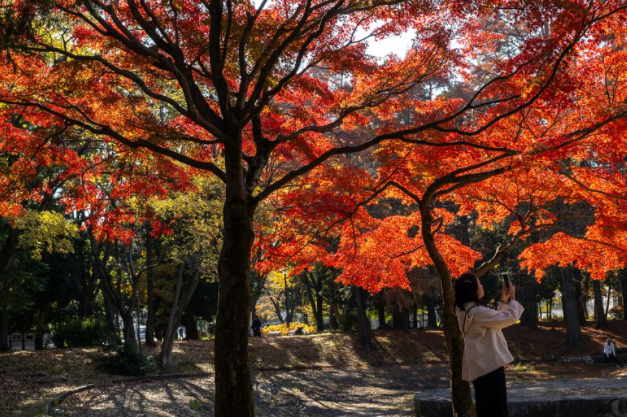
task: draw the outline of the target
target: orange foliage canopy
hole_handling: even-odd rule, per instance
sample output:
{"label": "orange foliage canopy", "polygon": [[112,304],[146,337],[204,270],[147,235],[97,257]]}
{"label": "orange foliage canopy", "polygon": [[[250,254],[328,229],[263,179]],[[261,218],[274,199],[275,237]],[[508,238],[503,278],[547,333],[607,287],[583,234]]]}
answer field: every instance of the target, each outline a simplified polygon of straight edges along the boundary
{"label": "orange foliage canopy", "polygon": [[[603,279],[608,271],[627,267],[627,198],[625,161],[627,157],[627,81],[624,70],[627,63],[625,13],[623,5],[595,4],[598,9],[562,9],[562,17],[574,13],[578,19],[555,19],[548,42],[556,48],[531,68],[522,63],[525,53],[506,60],[508,36],[504,22],[487,15],[479,16],[471,38],[465,40],[466,54],[482,60],[483,70],[492,74],[522,66],[504,80],[481,84],[488,74],[466,73],[466,83],[449,86],[451,93],[427,101],[423,87],[408,92],[399,106],[382,106],[376,109],[376,121],[392,132],[400,124],[430,119],[434,113],[449,114],[469,102],[464,97],[474,84],[482,99],[493,103],[468,117],[421,132],[408,131],[399,141],[384,141],[373,152],[357,160],[347,160],[343,167],[328,166],[281,198],[294,218],[285,221],[292,226],[283,236],[283,256],[291,256],[301,270],[321,261],[342,270],[339,280],[347,284],[355,284],[375,292],[384,287],[409,287],[407,271],[431,263],[420,234],[421,217],[416,204],[429,198],[436,244],[454,277],[479,265],[482,256],[446,233],[460,216],[476,213],[476,225],[487,228],[507,220],[512,223],[502,245],[504,250],[540,231],[547,239],[531,246],[520,255],[521,265],[541,278],[546,267],[574,263],[597,279]],[[533,27],[533,18],[512,22],[526,37],[519,47],[534,50],[542,44]],[[575,206],[582,203],[593,210],[583,219],[581,214],[556,210],[557,205]],[[570,230],[566,224],[575,214],[585,225],[584,231]]]}
{"label": "orange foliage canopy", "polygon": [[[64,201],[69,209],[90,210],[113,235],[116,221],[132,221],[134,215],[107,204],[108,198],[164,194],[169,187],[185,185],[188,174],[172,160],[225,179],[224,148],[232,143],[229,132],[235,122],[242,129],[241,151],[249,193],[260,202],[290,183],[298,186],[278,197],[284,217],[305,220],[314,240],[293,239],[288,221],[281,238],[273,232],[259,240],[281,258],[297,251],[304,261],[322,260],[345,271],[340,280],[376,290],[384,286],[408,286],[402,270],[429,263],[419,235],[406,232],[423,221],[412,203],[433,198],[434,229],[438,245],[455,275],[473,266],[480,256],[445,233],[458,216],[477,210],[479,224],[487,226],[513,215],[527,220],[513,224],[510,233],[526,236],[541,225],[555,224],[546,206],[556,199],[587,200],[596,210],[582,246],[603,245],[607,250],[622,251],[621,223],[624,176],[619,167],[624,159],[625,67],[625,6],[621,1],[585,2],[540,2],[492,1],[482,5],[465,2],[408,2],[394,8],[383,2],[313,3],[306,7],[279,1],[257,9],[249,2],[232,3],[227,15],[211,16],[209,2],[44,2],[15,0],[9,6],[19,18],[35,17],[35,30],[4,34],[3,74],[0,91],[3,151],[17,157],[3,177],[2,212],[18,214],[23,201],[39,199],[51,189],[29,190],[26,186],[35,166],[64,165],[67,177],[82,177]],[[408,30],[417,35],[406,58],[390,57],[383,62],[367,55],[366,44],[355,37],[357,27],[382,37]],[[53,137],[82,135],[101,138],[109,154],[91,153],[87,159],[74,148],[56,145]],[[368,213],[391,198],[409,206],[407,214],[383,218]],[[372,149],[358,158],[330,159],[334,155]],[[321,235],[337,227],[332,251]],[[93,184],[103,178],[115,185],[105,193]],[[536,254],[530,268],[544,269],[549,263]],[[96,169],[116,157],[115,172]],[[436,202],[451,201],[460,211],[452,212]],[[15,127],[15,116],[38,129]],[[45,8],[51,8],[55,18],[47,21]],[[518,211],[525,202],[531,204],[526,214]],[[151,154],[127,149],[149,149]]]}

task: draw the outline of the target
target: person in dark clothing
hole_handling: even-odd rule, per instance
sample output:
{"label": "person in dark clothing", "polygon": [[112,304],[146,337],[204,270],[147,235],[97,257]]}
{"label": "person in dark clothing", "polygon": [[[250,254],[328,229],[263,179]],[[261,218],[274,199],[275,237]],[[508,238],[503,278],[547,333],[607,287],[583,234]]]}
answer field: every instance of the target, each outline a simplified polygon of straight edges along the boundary
{"label": "person in dark clothing", "polygon": [[254,337],[261,337],[261,322],[259,318],[259,316],[255,316],[254,320],[253,320],[251,328],[252,328]]}

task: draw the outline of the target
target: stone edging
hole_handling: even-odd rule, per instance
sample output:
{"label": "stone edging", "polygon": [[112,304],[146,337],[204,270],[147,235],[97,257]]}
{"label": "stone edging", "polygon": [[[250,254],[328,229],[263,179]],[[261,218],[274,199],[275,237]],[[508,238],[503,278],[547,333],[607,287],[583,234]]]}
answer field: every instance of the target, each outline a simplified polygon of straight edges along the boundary
{"label": "stone edging", "polygon": [[582,362],[590,364],[593,364],[594,362],[593,358],[590,356],[583,356],[579,357],[560,357],[558,360],[561,362]]}
{"label": "stone edging", "polygon": [[[111,380],[112,383],[116,384],[132,382],[155,381],[182,378],[187,378],[204,377],[214,375],[211,373],[195,373],[193,374],[171,374],[150,376],[132,377],[116,379]],[[95,384],[88,384],[65,392],[46,402],[46,406],[44,412],[44,416],[50,416],[54,406],[56,406],[69,396],[77,393],[95,388]]]}

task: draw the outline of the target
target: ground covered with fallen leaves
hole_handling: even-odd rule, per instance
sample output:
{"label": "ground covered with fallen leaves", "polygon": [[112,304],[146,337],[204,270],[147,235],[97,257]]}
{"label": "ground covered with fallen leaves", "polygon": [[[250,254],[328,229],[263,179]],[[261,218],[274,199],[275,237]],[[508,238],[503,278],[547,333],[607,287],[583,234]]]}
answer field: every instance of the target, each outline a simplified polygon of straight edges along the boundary
{"label": "ground covered with fallen leaves", "polygon": [[[448,387],[448,372],[444,338],[441,331],[412,331],[408,334],[390,330],[374,332],[374,346],[371,350],[360,347],[354,335],[335,333],[250,340],[250,357],[253,370],[256,415],[261,417],[278,416],[305,416],[328,417],[353,416],[407,416],[412,414],[412,399],[417,390]],[[212,341],[183,341],[176,343],[174,352],[177,368],[165,371],[155,368],[148,379],[134,380],[106,373],[97,363],[103,352],[98,348],[72,349],[6,353],[0,354],[0,416],[44,416],[45,404],[64,392],[89,384],[95,385],[91,389],[71,395],[57,405],[55,415],[76,416],[212,416],[213,382]],[[536,332],[519,325],[506,329],[505,334],[516,360],[507,371],[509,380],[543,380],[557,378],[609,378],[627,375],[626,370],[577,362],[564,362],[559,359],[601,354],[604,341],[609,336],[615,339],[618,348],[627,347],[627,322],[611,322],[608,330],[598,330],[591,326],[583,328],[584,343],[581,348],[570,351],[564,348],[565,330],[560,323],[542,324]],[[168,379],[173,374],[189,375]]]}

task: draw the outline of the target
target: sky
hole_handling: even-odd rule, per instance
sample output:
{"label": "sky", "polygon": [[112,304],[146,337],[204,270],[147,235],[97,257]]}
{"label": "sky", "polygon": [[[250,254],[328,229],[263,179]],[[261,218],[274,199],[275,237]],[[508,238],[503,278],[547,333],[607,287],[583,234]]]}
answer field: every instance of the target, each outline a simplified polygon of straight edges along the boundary
{"label": "sky", "polygon": [[381,58],[393,53],[402,59],[405,57],[411,45],[411,42],[413,37],[411,33],[406,32],[399,36],[394,36],[381,40],[377,41],[373,39],[369,39],[369,46],[367,52],[372,55]]}

